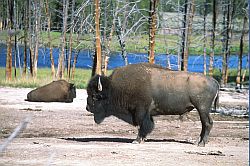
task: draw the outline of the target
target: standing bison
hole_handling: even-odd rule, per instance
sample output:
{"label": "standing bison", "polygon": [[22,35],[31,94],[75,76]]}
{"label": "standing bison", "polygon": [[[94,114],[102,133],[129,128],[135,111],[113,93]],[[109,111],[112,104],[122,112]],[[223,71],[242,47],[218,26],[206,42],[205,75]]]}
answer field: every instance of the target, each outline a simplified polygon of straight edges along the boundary
{"label": "standing bison", "polygon": [[76,89],[74,85],[75,84],[68,83],[67,81],[63,80],[57,80],[59,81],[54,81],[46,85],[33,90],[28,93],[26,101],[39,102],[65,102],[70,103],[68,102],[73,102],[73,98],[77,97],[76,96]]}
{"label": "standing bison", "polygon": [[135,64],[116,69],[109,77],[96,75],[89,82],[87,88],[88,97],[86,110],[94,114],[94,119],[97,124],[100,124],[104,119],[106,117],[113,115],[126,122],[135,126],[139,126],[138,135],[134,143],[139,143],[143,142],[148,134],[153,130],[154,126],[153,116],[160,115],[181,115],[196,108],[199,112],[202,128],[198,145],[203,146],[207,143],[209,134],[213,124],[213,122],[209,114],[212,104],[218,102],[218,98],[219,86],[216,80],[210,77],[206,77],[201,74],[166,70],[156,65],[143,63],[139,64]]}

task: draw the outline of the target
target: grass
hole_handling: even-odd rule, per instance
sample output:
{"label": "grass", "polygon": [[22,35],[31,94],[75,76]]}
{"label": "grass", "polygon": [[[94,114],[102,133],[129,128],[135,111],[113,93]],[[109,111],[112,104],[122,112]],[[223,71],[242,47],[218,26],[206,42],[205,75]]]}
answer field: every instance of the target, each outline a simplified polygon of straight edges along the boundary
{"label": "grass", "polygon": [[[35,79],[31,78],[28,74],[25,78],[21,78],[19,70],[17,72],[17,78],[10,81],[6,81],[5,78],[5,68],[1,67],[0,70],[0,86],[5,86],[14,87],[33,88],[45,85],[51,82],[53,79],[51,75],[51,71],[50,68],[39,68],[37,78]],[[77,89],[85,89],[87,86],[88,82],[91,77],[91,70],[89,69],[83,69],[77,68],[75,72],[75,75],[74,80],[69,80],[69,82],[74,83]],[[235,82],[237,74],[237,70],[235,69],[230,69],[229,71],[228,82],[232,84]],[[215,68],[213,76],[218,82],[221,78],[221,74],[219,70]],[[249,70],[247,70],[246,76],[244,84],[248,84],[249,76]],[[108,75],[111,74],[112,70],[108,70]],[[14,71],[12,71],[13,76],[11,77],[14,78]],[[65,72],[65,76],[66,78],[66,74]]]}
{"label": "grass", "polygon": [[[5,78],[5,68],[1,67],[0,70],[0,86],[19,87],[29,88],[33,88],[37,87],[50,83],[53,79],[51,75],[51,71],[50,68],[40,68],[38,69],[37,78],[35,79],[28,75],[24,78],[21,78],[19,71],[17,73],[17,77],[18,78],[14,79],[14,70],[12,72],[13,76],[12,77],[13,79],[10,81],[6,81]],[[86,88],[88,82],[91,77],[91,70],[83,69],[76,69],[75,74],[75,79],[73,80],[69,80],[69,82],[74,83],[76,87],[81,89]],[[66,78],[66,74],[65,72],[65,76]]]}
{"label": "grass", "polygon": [[[228,76],[228,83],[231,84],[235,84],[237,75],[237,69],[229,69]],[[220,73],[219,69],[215,69],[213,73],[213,76],[219,83],[222,78],[221,71]],[[249,83],[249,69],[247,69],[245,77],[245,82],[244,80],[243,85],[248,85]]]}

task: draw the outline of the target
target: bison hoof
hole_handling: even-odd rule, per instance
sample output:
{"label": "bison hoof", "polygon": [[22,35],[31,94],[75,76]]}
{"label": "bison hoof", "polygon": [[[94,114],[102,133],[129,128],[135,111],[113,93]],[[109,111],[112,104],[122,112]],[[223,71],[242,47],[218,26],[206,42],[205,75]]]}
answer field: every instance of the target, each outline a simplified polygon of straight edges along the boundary
{"label": "bison hoof", "polygon": [[202,141],[198,143],[198,146],[201,147],[205,147],[205,143],[206,142]]}
{"label": "bison hoof", "polygon": [[139,138],[135,139],[132,143],[133,144],[141,144],[145,143],[145,139],[141,138]]}
{"label": "bison hoof", "polygon": [[200,147],[205,147],[205,144],[209,141],[205,141],[204,139],[199,138],[196,142],[195,144]]}
{"label": "bison hoof", "polygon": [[135,140],[131,143],[134,144],[139,144],[141,143],[137,141],[139,140]]}

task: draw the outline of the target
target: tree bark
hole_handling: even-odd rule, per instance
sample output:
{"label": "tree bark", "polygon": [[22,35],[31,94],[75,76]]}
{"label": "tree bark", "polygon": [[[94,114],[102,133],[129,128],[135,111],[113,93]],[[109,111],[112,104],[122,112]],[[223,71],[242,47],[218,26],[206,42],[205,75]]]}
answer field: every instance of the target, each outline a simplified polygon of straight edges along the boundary
{"label": "tree bark", "polygon": [[207,39],[206,26],[206,22],[207,18],[206,20],[207,14],[207,7],[208,3],[207,5],[207,0],[204,0],[204,13],[203,17],[204,15],[203,22],[203,32],[204,36],[203,45],[203,51],[204,49],[203,53],[204,61],[203,74],[206,75],[207,65],[207,61],[206,63],[207,59],[206,61],[207,52],[206,49],[207,51],[206,45]]}
{"label": "tree bark", "polygon": [[46,0],[45,13],[46,11],[47,23],[48,24],[47,27],[48,25],[47,29],[48,41],[48,45],[50,52],[49,52],[51,64],[51,75],[54,80],[55,77],[55,71],[54,58],[52,53],[53,51],[53,49],[51,45],[51,39],[52,41],[50,32],[51,30],[51,13],[49,8],[49,4],[48,0]]}
{"label": "tree bark", "polygon": [[124,61],[125,62],[125,66],[128,65],[128,61],[127,57],[126,46],[124,38],[124,28],[122,27],[120,18],[118,16],[116,23],[116,32],[118,37],[119,43],[121,47],[122,51],[121,53]]}
{"label": "tree bark", "polygon": [[212,21],[212,31],[211,44],[210,48],[211,46],[211,50],[209,58],[209,76],[212,76],[213,75],[213,71],[214,55],[215,39],[216,23],[217,14],[217,10],[216,5],[217,7],[216,0],[212,0],[214,1],[212,2],[213,6],[211,7],[213,7],[212,12],[213,12]]}
{"label": "tree bark", "polygon": [[100,31],[100,7],[99,2],[100,4],[99,0],[95,0],[95,22],[96,44],[96,54],[95,52],[96,60],[96,65],[95,74],[101,75],[102,73],[102,68],[101,70],[102,64],[101,46]]}
{"label": "tree bark", "polygon": [[7,3],[7,15],[9,16],[7,16],[9,20],[8,23],[8,30],[9,30],[7,42],[7,50],[6,63],[5,76],[7,81],[11,81],[12,79],[12,36],[11,32],[13,29],[13,17],[14,11],[13,13],[14,5],[14,4],[12,0],[8,0]]}
{"label": "tree bark", "polygon": [[29,53],[30,59],[29,57],[30,61],[29,63],[30,65],[30,74],[32,78],[33,76],[33,71],[34,55],[34,32],[31,21],[32,14],[32,10],[31,6],[32,6],[31,0],[28,0],[29,5],[28,6],[28,13],[29,21],[28,19],[29,23],[29,31],[28,29],[29,33]]}
{"label": "tree bark", "polygon": [[185,0],[185,7],[184,24],[183,40],[182,44],[183,48],[182,49],[182,57],[181,70],[184,71],[188,71],[188,57],[190,42],[190,38],[192,31],[192,25],[194,13],[195,10],[194,3],[196,1],[192,0],[190,4],[188,4],[188,0]]}
{"label": "tree bark", "polygon": [[26,77],[27,69],[27,59],[28,55],[27,51],[28,47],[28,29],[29,19],[28,14],[29,4],[29,0],[26,0],[25,3],[24,10],[23,8],[24,16],[24,53],[23,57],[24,55],[23,59],[24,57],[23,62],[23,70],[22,77],[24,78]]}
{"label": "tree bark", "polygon": [[238,67],[236,81],[236,86],[240,88],[242,88],[241,76],[242,74],[242,60],[243,52],[244,38],[246,26],[247,21],[247,17],[245,16],[243,21],[243,25],[242,32],[240,38],[240,50],[238,60]]}
{"label": "tree bark", "polygon": [[[76,65],[78,57],[80,50],[76,50],[78,51],[74,54],[73,66],[72,69],[71,73],[72,71],[71,75],[71,79],[74,80],[75,72]],[[80,31],[78,31],[77,38],[77,44],[78,46],[80,42],[79,39],[80,35]]]}
{"label": "tree bark", "polygon": [[68,80],[70,79],[71,69],[71,62],[72,52],[73,48],[72,50],[73,44],[73,33],[74,27],[73,29],[74,21],[74,14],[73,16],[74,12],[75,4],[75,0],[72,0],[71,7],[71,20],[70,18],[72,26],[71,27],[70,31],[69,46],[69,50],[68,61],[67,70],[67,74]]}
{"label": "tree bark", "polygon": [[7,49],[6,64],[6,69],[5,73],[6,79],[7,81],[11,81],[12,79],[12,39],[10,35],[9,34],[7,41]]}
{"label": "tree bark", "polygon": [[185,55],[186,40],[187,30],[187,22],[188,6],[188,0],[185,0],[184,9],[183,20],[183,24],[182,37],[181,48],[182,46],[181,51],[182,49],[181,54],[181,71],[183,71],[184,70],[185,62],[184,63]]}
{"label": "tree bark", "polygon": [[232,4],[231,5],[231,0],[226,0],[227,4],[223,4],[225,5],[224,11],[223,22],[224,26],[223,41],[223,59],[222,72],[222,76],[221,85],[224,86],[227,84],[228,80],[228,61],[230,53],[230,35],[229,37],[232,28],[231,27],[232,18],[233,12],[231,12],[230,8]]}
{"label": "tree bark", "polygon": [[117,5],[115,13],[113,17],[114,17],[112,22],[112,26],[111,29],[107,43],[106,49],[106,53],[104,59],[104,75],[107,75],[108,64],[110,56],[109,57],[110,53],[110,46],[114,31],[115,27],[116,20],[118,12],[118,5]]}
{"label": "tree bark", "polygon": [[35,78],[36,80],[37,74],[37,67],[38,61],[39,47],[40,33],[40,29],[41,13],[40,9],[41,5],[41,2],[36,0],[35,1],[35,5],[34,3],[35,9],[35,49],[34,53],[33,70],[33,78]]}
{"label": "tree bark", "polygon": [[16,35],[17,31],[17,17],[16,13],[17,11],[16,6],[16,2],[17,1],[13,0],[14,5],[13,8],[13,28],[15,32],[14,41],[14,77],[16,80],[17,76],[17,33]]}
{"label": "tree bark", "polygon": [[63,79],[64,77],[64,65],[65,57],[64,59],[65,54],[66,38],[67,25],[68,11],[69,1],[67,0],[63,0],[63,27],[61,39],[61,48],[60,55],[58,60],[58,64],[57,75],[56,74],[57,79]]}
{"label": "tree bark", "polygon": [[149,18],[149,51],[148,55],[149,57],[149,63],[154,64],[155,62],[155,36],[156,32],[157,16],[156,9],[158,4],[158,0],[150,0]]}

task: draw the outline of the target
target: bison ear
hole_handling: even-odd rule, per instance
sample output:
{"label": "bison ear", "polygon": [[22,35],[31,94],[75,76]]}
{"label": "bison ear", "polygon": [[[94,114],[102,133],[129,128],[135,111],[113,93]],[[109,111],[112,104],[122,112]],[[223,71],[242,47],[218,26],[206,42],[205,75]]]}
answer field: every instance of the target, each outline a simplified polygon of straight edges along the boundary
{"label": "bison ear", "polygon": [[102,76],[99,76],[98,81],[98,91],[102,91],[103,90],[102,87],[101,78],[100,77]]}
{"label": "bison ear", "polygon": [[71,83],[70,84],[70,89],[76,88],[75,87],[75,85]]}

